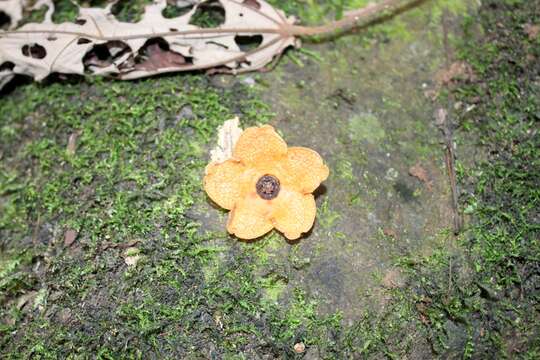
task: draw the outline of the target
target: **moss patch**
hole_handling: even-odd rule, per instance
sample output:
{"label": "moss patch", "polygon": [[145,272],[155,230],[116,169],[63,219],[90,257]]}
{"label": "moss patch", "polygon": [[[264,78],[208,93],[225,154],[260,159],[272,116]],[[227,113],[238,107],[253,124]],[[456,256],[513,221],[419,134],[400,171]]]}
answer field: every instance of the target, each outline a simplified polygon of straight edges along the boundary
{"label": "moss patch", "polygon": [[349,128],[348,130],[352,140],[363,140],[367,141],[371,143],[375,143],[379,142],[383,140],[386,134],[384,128],[380,124],[378,118],[373,114],[368,113],[355,116],[349,119]]}

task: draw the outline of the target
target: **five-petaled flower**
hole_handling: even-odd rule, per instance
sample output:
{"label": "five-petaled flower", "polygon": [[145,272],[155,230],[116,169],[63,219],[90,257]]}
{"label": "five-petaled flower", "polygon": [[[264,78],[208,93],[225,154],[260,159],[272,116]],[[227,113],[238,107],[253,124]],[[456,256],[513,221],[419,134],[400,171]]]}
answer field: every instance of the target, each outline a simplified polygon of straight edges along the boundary
{"label": "five-petaled flower", "polygon": [[277,134],[272,126],[250,127],[244,131],[235,145],[232,158],[220,163],[213,162],[207,166],[204,181],[204,187],[209,197],[220,206],[230,211],[226,230],[242,239],[256,239],[275,228],[280,231],[289,239],[296,239],[312,228],[316,213],[316,204],[312,193],[329,176],[329,170],[318,153],[310,149],[302,147],[288,147],[284,140]]}

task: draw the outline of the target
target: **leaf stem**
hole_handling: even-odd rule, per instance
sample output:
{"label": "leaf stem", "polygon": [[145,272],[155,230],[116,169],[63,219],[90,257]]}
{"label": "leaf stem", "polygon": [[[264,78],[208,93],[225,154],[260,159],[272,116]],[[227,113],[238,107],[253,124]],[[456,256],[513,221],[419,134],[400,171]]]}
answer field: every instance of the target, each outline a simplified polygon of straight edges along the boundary
{"label": "leaf stem", "polygon": [[379,3],[372,3],[363,8],[347,12],[342,19],[318,26],[299,26],[291,25],[286,31],[292,35],[302,37],[321,36],[326,36],[349,31],[355,28],[360,28],[370,24],[376,21],[391,17],[404,11],[425,1],[426,0],[384,0]]}

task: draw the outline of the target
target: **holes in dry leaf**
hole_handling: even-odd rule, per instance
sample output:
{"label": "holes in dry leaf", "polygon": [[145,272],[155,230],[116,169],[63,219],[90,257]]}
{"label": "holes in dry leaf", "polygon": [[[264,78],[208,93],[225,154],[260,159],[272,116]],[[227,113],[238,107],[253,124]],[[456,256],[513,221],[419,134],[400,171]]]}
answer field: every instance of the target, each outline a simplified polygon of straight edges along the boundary
{"label": "holes in dry leaf", "polygon": [[199,4],[189,23],[189,24],[197,26],[201,28],[215,28],[225,23],[225,10],[222,4],[218,1],[214,0],[210,0]]}
{"label": "holes in dry leaf", "polygon": [[29,23],[40,23],[44,21],[45,19],[46,12],[48,11],[48,6],[41,6],[37,9],[33,8],[29,9],[26,9],[23,18],[18,25],[19,26]]}
{"label": "holes in dry leaf", "polygon": [[169,44],[165,39],[161,37],[156,37],[158,38],[151,38],[146,41],[139,51],[139,56],[146,56],[149,48],[158,46],[157,47],[160,49],[164,51],[168,51],[170,48]]}
{"label": "holes in dry leaf", "polygon": [[120,41],[110,41],[103,44],[95,45],[86,53],[83,59],[83,63],[85,66],[85,70],[91,70],[91,66],[97,67],[101,68],[106,67],[112,64],[121,57],[131,50],[129,46],[125,43]]}
{"label": "holes in dry leaf", "polygon": [[14,69],[15,65],[13,62],[8,62],[10,61],[6,62],[5,62],[0,65],[0,72],[2,71],[6,71],[6,70],[10,71]]}
{"label": "holes in dry leaf", "polygon": [[144,7],[152,2],[151,0],[137,1],[133,1],[121,0],[116,2],[113,6],[111,11],[118,21],[133,23],[141,20],[144,13]]}
{"label": "holes in dry leaf", "polygon": [[107,4],[108,0],[86,0],[86,6],[95,7],[103,7]]}
{"label": "holes in dry leaf", "polygon": [[8,29],[11,23],[11,18],[5,13],[0,11],[0,29]]}
{"label": "holes in dry leaf", "polygon": [[261,35],[246,36],[242,35],[239,35],[235,36],[235,43],[237,44],[241,51],[247,52],[253,50],[257,48],[262,44],[263,40],[263,36]]}
{"label": "holes in dry leaf", "polygon": [[[261,8],[261,4],[258,1],[254,0],[244,0],[243,3],[245,6],[258,10]],[[243,15],[241,14],[240,14],[241,16]]]}
{"label": "holes in dry leaf", "polygon": [[174,4],[172,4],[168,3],[164,10],[162,11],[162,15],[166,18],[176,18],[184,15],[191,11],[194,7],[194,5],[192,4],[188,4],[185,6],[180,7]]}
{"label": "holes in dry leaf", "polygon": [[250,60],[245,59],[243,60],[239,63],[239,67],[242,68],[246,68],[251,67],[252,64]]}
{"label": "holes in dry leaf", "polygon": [[152,38],[147,41],[135,58],[135,62],[134,66],[136,70],[153,71],[168,68],[175,68],[187,66],[193,64],[193,58],[181,55],[181,54],[171,50],[167,41],[162,38]]}
{"label": "holes in dry leaf", "polygon": [[84,38],[80,38],[77,40],[77,44],[79,45],[86,44],[92,42],[88,39]]}
{"label": "holes in dry leaf", "polygon": [[33,58],[37,59],[41,59],[45,58],[47,53],[44,47],[38,44],[33,43],[35,44],[28,44],[23,46],[22,49],[22,53],[24,56]]}
{"label": "holes in dry leaf", "polygon": [[[58,24],[65,22],[75,22],[79,13],[78,8],[74,1],[54,1],[55,9],[52,15],[53,22]],[[42,7],[45,8],[47,7]]]}

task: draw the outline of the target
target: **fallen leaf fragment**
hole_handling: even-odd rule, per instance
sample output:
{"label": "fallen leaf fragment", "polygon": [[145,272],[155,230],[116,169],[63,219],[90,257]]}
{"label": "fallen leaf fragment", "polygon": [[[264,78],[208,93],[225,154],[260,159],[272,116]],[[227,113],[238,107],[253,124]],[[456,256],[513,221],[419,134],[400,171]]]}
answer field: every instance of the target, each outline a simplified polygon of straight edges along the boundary
{"label": "fallen leaf fragment", "polygon": [[458,61],[453,63],[447,68],[440,70],[435,76],[435,80],[438,86],[442,86],[450,84],[457,80],[473,81],[476,77],[472,68],[467,62],[463,61]]}
{"label": "fallen leaf fragment", "polygon": [[78,233],[76,230],[70,229],[66,231],[64,235],[64,246],[68,247],[72,245],[75,241],[78,235]]}
{"label": "fallen leaf fragment", "polygon": [[385,228],[384,230],[383,228],[383,234],[388,237],[396,238],[397,236],[395,230],[389,228]]}
{"label": "fallen leaf fragment", "polygon": [[397,269],[392,269],[388,271],[387,272],[382,281],[382,285],[387,289],[389,289],[400,288],[404,286],[405,282],[402,272]]}
{"label": "fallen leaf fragment", "polygon": [[139,261],[142,257],[140,254],[140,250],[138,248],[134,247],[129,247],[131,248],[126,249],[124,253],[124,261],[126,265],[131,266],[136,266]]}
{"label": "fallen leaf fragment", "polygon": [[416,178],[422,182],[425,183],[429,191],[433,190],[432,189],[432,182],[429,177],[427,172],[419,163],[409,168],[409,175],[410,175]]}
{"label": "fallen leaf fragment", "polygon": [[415,307],[419,314],[420,320],[424,325],[430,325],[431,322],[428,316],[428,311],[433,301],[429,298],[424,298],[415,304]]}
{"label": "fallen leaf fragment", "polygon": [[234,147],[239,138],[243,131],[239,124],[239,117],[234,118],[226,121],[218,128],[218,142],[216,146],[210,153],[211,161],[214,162],[222,162],[227,160],[231,158],[233,154]]}
{"label": "fallen leaf fragment", "polygon": [[305,344],[303,342],[299,342],[294,345],[294,351],[299,354],[304,352],[306,347],[305,348]]}
{"label": "fallen leaf fragment", "polygon": [[[146,6],[141,20],[136,23],[120,22],[112,13],[112,2],[103,8],[78,6],[77,21],[57,24],[52,21],[54,5],[51,0],[37,2],[36,6],[48,6],[49,10],[43,22],[26,24],[15,30],[0,32],[0,64],[14,64],[12,69],[3,69],[0,73],[0,85],[3,78],[11,74],[29,75],[39,82],[52,73],[109,75],[121,79],[132,79],[177,71],[191,71],[201,69],[213,69],[222,72],[241,72],[261,69],[287,48],[297,44],[294,34],[287,31],[294,25],[295,20],[262,0],[242,1],[238,0],[202,1],[196,2],[188,12],[175,18],[167,18],[162,14],[167,5],[167,0],[156,0]],[[193,17],[197,14],[209,16],[209,12],[218,9],[224,13],[223,23],[218,25],[197,24]],[[244,49],[242,45],[246,42],[257,44],[254,48]]]}
{"label": "fallen leaf fragment", "polygon": [[535,40],[538,36],[540,33],[540,25],[534,24],[527,24],[524,26],[524,30],[527,35],[528,35],[529,40]]}

